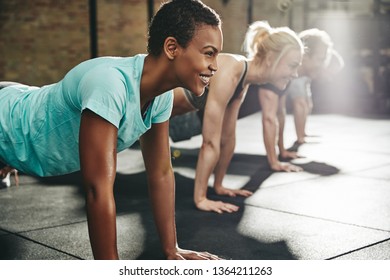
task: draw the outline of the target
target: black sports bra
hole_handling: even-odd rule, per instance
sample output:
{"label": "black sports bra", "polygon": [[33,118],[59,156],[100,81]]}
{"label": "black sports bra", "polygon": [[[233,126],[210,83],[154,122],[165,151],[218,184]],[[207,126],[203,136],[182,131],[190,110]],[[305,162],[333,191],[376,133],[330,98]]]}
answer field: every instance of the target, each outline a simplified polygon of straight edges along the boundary
{"label": "black sports bra", "polygon": [[[257,92],[260,88],[264,88],[270,90],[276,94],[280,97],[286,94],[286,90],[281,90],[277,88],[277,87],[270,83],[266,83],[268,84],[254,84],[250,85],[250,88],[255,91]],[[288,86],[287,84],[287,86],[286,89]]]}

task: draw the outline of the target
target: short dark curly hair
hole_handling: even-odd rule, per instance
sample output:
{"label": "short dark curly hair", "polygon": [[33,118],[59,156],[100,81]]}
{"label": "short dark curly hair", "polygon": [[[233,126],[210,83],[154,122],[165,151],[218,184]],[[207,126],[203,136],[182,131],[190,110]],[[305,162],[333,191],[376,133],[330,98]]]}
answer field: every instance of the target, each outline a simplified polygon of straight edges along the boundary
{"label": "short dark curly hair", "polygon": [[175,38],[180,46],[186,47],[193,37],[197,26],[204,24],[215,26],[221,26],[221,20],[218,14],[214,10],[207,6],[199,0],[172,0],[162,4],[150,23],[148,35],[148,42],[147,49],[148,53],[155,56],[159,56],[162,51],[164,42],[167,37],[171,36]]}

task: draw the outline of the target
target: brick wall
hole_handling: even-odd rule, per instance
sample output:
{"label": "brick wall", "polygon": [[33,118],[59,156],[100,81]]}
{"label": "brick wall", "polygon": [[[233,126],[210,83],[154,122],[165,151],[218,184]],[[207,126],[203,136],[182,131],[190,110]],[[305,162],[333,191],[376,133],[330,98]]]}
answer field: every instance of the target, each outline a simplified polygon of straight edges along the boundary
{"label": "brick wall", "polygon": [[36,0],[32,1],[11,0],[7,1],[0,1],[0,31],[1,35],[0,46],[0,80],[14,80],[39,85],[56,81],[73,65],[89,57],[89,35],[88,1],[66,0]]}
{"label": "brick wall", "polygon": [[[31,1],[15,0],[0,1],[0,80],[11,80],[36,85],[41,85],[55,82],[62,78],[67,71],[80,62],[90,58],[90,33],[88,0],[35,0]],[[98,0],[97,6],[98,30],[98,55],[113,55],[124,56],[146,51],[147,9],[146,0]]]}
{"label": "brick wall", "polygon": [[[145,53],[146,51],[148,22],[147,5],[147,0],[97,0],[98,4],[98,32],[99,42],[98,46],[99,50],[99,56],[108,55],[128,56],[139,53]],[[157,4],[155,10],[159,7]]]}

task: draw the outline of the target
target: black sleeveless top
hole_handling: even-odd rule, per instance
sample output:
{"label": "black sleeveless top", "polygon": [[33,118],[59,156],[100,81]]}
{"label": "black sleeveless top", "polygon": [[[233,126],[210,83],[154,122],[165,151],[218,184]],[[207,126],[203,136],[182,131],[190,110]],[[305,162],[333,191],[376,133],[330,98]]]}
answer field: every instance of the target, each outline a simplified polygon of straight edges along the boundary
{"label": "black sleeveless top", "polygon": [[247,70],[247,61],[244,61],[244,70],[241,75],[241,77],[237,86],[230,100],[229,99],[229,104],[230,104],[236,99],[239,97],[243,89],[244,80],[246,76]]}
{"label": "black sleeveless top", "polygon": [[[254,84],[250,85],[250,90],[252,91],[256,91],[256,92],[261,88],[262,88],[270,90],[276,94],[280,97],[284,95],[286,92],[286,90],[281,90],[277,88],[277,87],[270,83],[266,83],[268,84]],[[287,85],[286,89],[288,87]]]}

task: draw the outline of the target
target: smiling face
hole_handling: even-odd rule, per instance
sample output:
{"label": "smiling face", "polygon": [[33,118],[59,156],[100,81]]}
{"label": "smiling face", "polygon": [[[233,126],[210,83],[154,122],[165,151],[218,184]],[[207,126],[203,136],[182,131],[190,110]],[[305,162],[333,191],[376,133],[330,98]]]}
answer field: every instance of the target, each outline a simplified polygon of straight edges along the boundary
{"label": "smiling face", "polygon": [[186,48],[179,48],[180,53],[175,58],[175,72],[181,86],[188,89],[198,96],[202,95],[206,86],[209,84],[210,79],[217,70],[217,55],[222,51],[223,38],[221,28],[216,26],[202,25],[198,27],[198,28],[192,40],[191,40]]}
{"label": "smiling face", "polygon": [[271,72],[270,78],[270,82],[280,90],[284,90],[290,81],[298,76],[297,72],[302,60],[302,51],[297,49],[293,48],[286,52],[277,63],[274,68]]}

